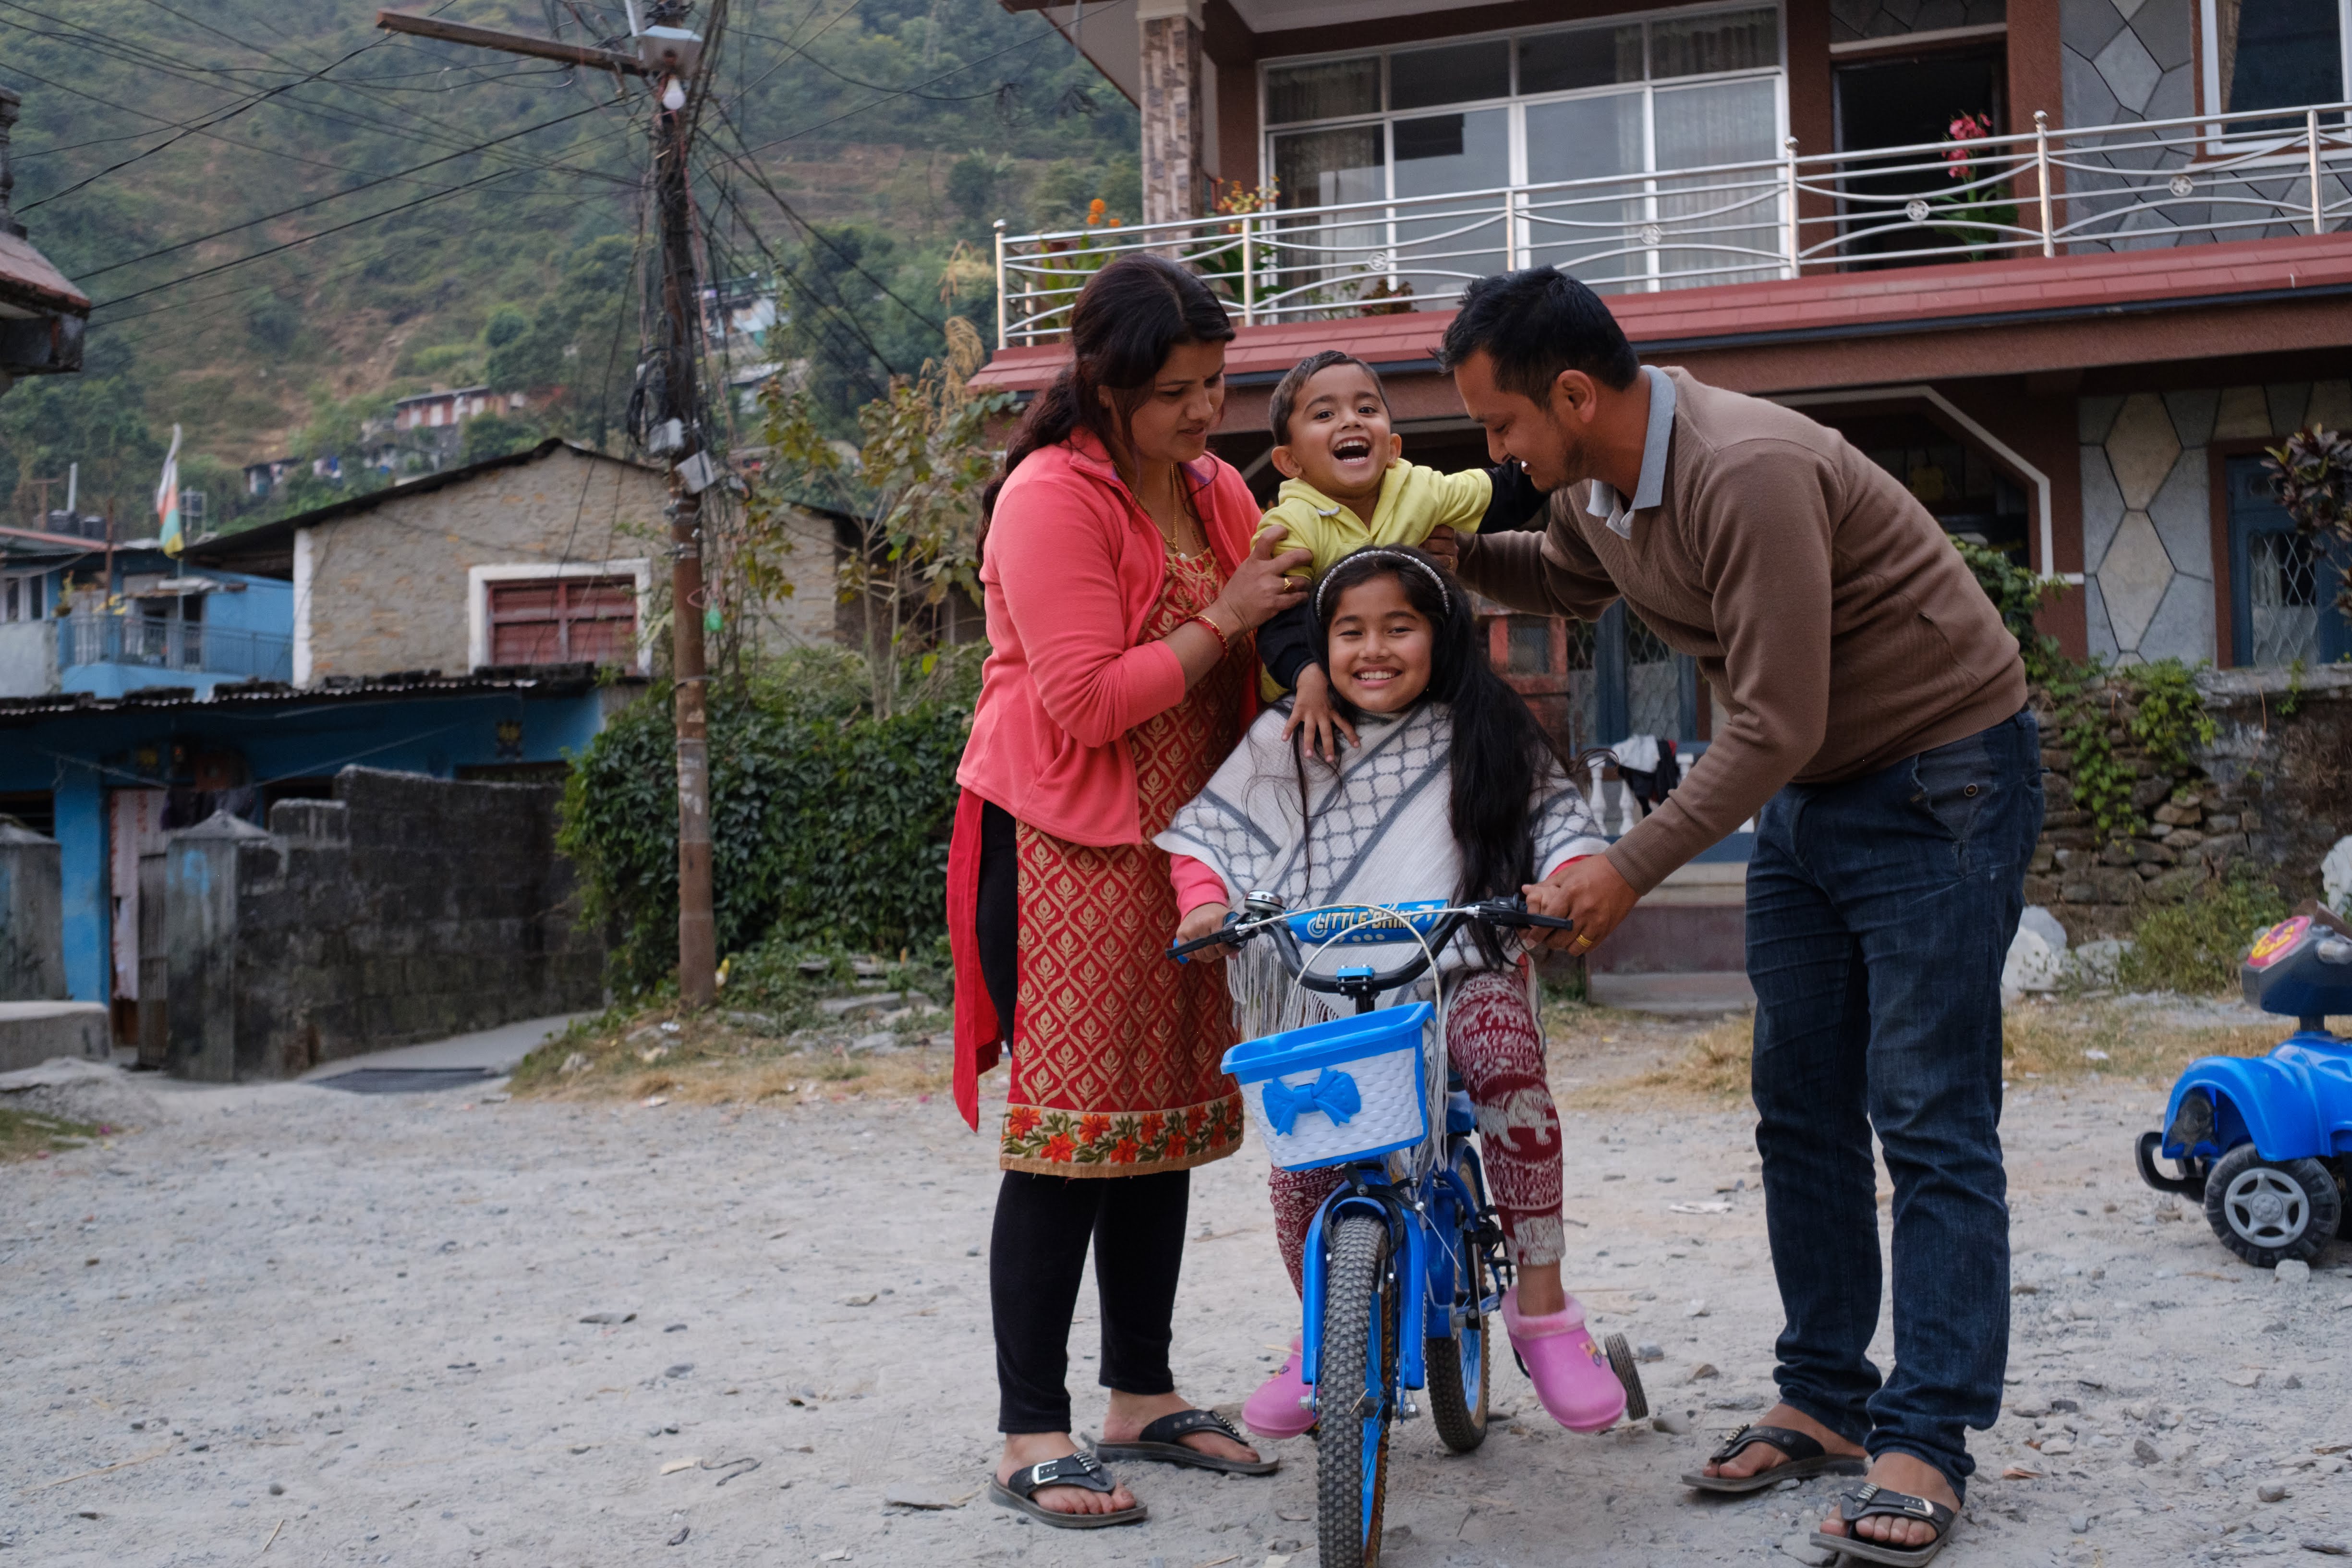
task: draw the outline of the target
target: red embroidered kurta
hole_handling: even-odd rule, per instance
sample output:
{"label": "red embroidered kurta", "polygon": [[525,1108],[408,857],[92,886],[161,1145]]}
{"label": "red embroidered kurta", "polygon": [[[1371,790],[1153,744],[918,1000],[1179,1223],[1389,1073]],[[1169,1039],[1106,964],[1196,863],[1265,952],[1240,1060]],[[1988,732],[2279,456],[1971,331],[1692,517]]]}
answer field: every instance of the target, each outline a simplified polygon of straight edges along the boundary
{"label": "red embroidered kurta", "polygon": [[[1149,844],[1091,846],[1068,843],[1024,822],[1018,824],[1019,965],[1015,1042],[999,1163],[1006,1169],[1068,1175],[1123,1175],[1187,1168],[1234,1152],[1243,1129],[1238,1089],[1218,1064],[1236,1037],[1222,965],[1174,963],[1165,951],[1178,918],[1167,853]],[[1243,696],[1256,665],[1244,638],[1175,706],[1129,731],[1143,832],[1155,835],[1202,788],[1238,739]],[[1162,638],[1215,599],[1223,576],[1206,551],[1189,560],[1170,554],[1166,590],[1144,633]]]}

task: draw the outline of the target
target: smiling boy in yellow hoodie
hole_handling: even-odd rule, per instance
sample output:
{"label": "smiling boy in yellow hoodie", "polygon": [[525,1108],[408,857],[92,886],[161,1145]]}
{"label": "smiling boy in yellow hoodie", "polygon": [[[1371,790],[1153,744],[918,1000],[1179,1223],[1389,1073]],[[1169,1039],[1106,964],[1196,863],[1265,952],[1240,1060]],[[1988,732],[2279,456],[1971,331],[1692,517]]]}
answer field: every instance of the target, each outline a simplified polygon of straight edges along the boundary
{"label": "smiling boy in yellow hoodie", "polygon": [[[1368,363],[1339,351],[1323,351],[1293,366],[1272,394],[1268,417],[1276,444],[1270,458],[1286,479],[1259,531],[1286,530],[1286,548],[1307,547],[1313,554],[1306,575],[1316,582],[1343,557],[1366,546],[1419,546],[1437,532],[1507,531],[1529,527],[1546,501],[1516,462],[1452,474],[1404,461],[1380,378]],[[1336,763],[1335,731],[1355,744],[1354,729],[1333,709],[1328,679],[1321,667],[1311,604],[1303,604],[1270,621],[1257,635],[1269,700],[1288,688],[1297,694],[1285,738],[1307,729],[1316,750]]]}

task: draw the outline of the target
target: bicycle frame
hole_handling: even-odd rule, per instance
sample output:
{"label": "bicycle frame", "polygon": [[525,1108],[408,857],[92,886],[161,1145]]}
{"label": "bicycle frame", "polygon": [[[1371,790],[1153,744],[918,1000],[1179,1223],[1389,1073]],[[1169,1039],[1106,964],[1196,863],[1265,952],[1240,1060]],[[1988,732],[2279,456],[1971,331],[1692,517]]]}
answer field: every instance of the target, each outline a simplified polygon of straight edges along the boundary
{"label": "bicycle frame", "polygon": [[[1476,1234],[1483,1210],[1478,1194],[1464,1184],[1451,1157],[1413,1186],[1409,1203],[1404,1190],[1388,1179],[1384,1165],[1369,1164],[1353,1168],[1350,1184],[1328,1198],[1311,1220],[1304,1248],[1301,1380],[1312,1386],[1320,1366],[1325,1259],[1323,1239],[1328,1223],[1343,1214],[1360,1211],[1381,1218],[1391,1230],[1391,1258],[1401,1258],[1415,1288],[1404,1293],[1400,1331],[1398,1377],[1402,1389],[1427,1387],[1425,1348],[1433,1314],[1441,1316],[1447,1338],[1458,1334],[1461,1325],[1454,1314],[1464,1278],[1476,1275],[1444,1239],[1447,1229],[1464,1238],[1465,1250],[1481,1246]],[[1467,1149],[1483,1188],[1483,1168],[1466,1133],[1448,1135],[1449,1155]],[[1494,1270],[1498,1288],[1477,1303],[1479,1317],[1499,1312],[1504,1264]]]}

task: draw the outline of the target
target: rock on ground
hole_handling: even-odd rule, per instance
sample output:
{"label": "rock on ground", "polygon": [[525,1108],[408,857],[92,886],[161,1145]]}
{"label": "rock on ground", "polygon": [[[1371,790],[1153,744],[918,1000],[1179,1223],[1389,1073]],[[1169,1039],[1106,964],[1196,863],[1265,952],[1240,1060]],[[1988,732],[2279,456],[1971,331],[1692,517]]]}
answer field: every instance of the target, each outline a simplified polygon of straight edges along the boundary
{"label": "rock on ground", "polygon": [[[1263,1481],[1126,1466],[1153,1519],[1137,1530],[1066,1535],[1025,1523],[978,1495],[995,1448],[985,1269],[994,1161],[943,1100],[772,1110],[362,1096],[285,1085],[229,1090],[159,1086],[143,1131],[0,1173],[0,1266],[8,1280],[0,1563],[80,1565],[782,1563],[1260,1564],[1271,1555],[1313,1563],[1311,1445],[1273,1444],[1284,1470]],[[1948,1564],[2177,1564],[2285,1553],[2352,1537],[2352,1496],[2335,1449],[2349,1442],[2339,1258],[2301,1291],[2234,1262],[2201,1223],[2156,1224],[2161,1203],[2131,1174],[2130,1138],[2159,1112],[2157,1091],[2112,1083],[2014,1095],[2007,1112],[2018,1289],[2007,1408],[1974,1447],[1980,1468]],[[1833,1482],[1698,1503],[1674,1479],[1768,1399],[1776,1309],[1747,1116],[1655,1108],[1569,1116],[1570,1278],[1602,1333],[1622,1331],[1664,1352],[1643,1368],[1654,1406],[1680,1419],[1580,1438],[1553,1427],[1507,1357],[1496,1358],[1493,1436],[1474,1456],[1445,1457],[1424,1418],[1398,1429],[1389,1502],[1391,1565],[1778,1563],[1829,1506]],[[1248,1152],[1198,1173],[1176,1337],[1180,1386],[1204,1404],[1237,1403],[1287,1343],[1296,1310],[1272,1245],[1262,1165]],[[1092,1292],[1071,1342],[1081,1427],[1099,1420]],[[1671,1214],[1696,1183],[1728,1202],[1724,1214]],[[1561,1077],[1591,1067],[1562,1049]]]}

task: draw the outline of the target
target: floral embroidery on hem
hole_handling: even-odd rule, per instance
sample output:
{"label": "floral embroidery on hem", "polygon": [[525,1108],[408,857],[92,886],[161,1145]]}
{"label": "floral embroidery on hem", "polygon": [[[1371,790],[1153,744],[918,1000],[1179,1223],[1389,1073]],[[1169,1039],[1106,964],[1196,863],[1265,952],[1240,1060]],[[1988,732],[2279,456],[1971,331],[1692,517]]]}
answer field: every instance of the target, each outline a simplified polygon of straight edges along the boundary
{"label": "floral embroidery on hem", "polygon": [[1172,1110],[1144,1112],[1082,1112],[1024,1105],[1007,1107],[1001,1142],[1002,1158],[1031,1169],[1038,1166],[1150,1167],[1178,1161],[1196,1163],[1228,1152],[1242,1141],[1243,1112],[1238,1095],[1230,1095],[1219,1100]]}

